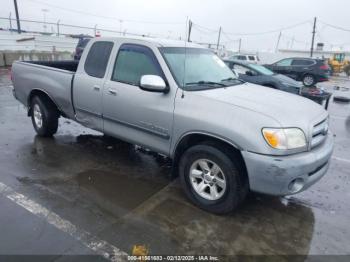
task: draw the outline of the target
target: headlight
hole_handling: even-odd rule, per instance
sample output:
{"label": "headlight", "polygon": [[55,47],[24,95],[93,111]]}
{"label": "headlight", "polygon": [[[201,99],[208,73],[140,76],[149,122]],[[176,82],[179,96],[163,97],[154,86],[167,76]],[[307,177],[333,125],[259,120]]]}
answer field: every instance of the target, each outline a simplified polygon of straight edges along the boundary
{"label": "headlight", "polygon": [[263,128],[262,131],[264,137],[267,143],[272,147],[276,149],[283,149],[281,150],[301,148],[306,146],[306,138],[304,133],[301,129],[297,128]]}

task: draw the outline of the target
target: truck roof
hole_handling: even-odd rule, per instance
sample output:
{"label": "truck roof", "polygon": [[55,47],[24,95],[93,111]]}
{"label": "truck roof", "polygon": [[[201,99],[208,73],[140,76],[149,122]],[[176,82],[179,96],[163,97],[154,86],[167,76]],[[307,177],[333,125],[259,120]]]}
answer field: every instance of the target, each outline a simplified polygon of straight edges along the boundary
{"label": "truck roof", "polygon": [[134,36],[130,37],[124,37],[120,36],[122,37],[97,37],[93,39],[100,40],[104,40],[115,41],[119,39],[128,40],[136,40],[143,41],[147,43],[152,43],[158,46],[159,47],[182,47],[203,48],[207,48],[202,46],[201,45],[190,42],[186,42],[183,40],[164,39],[162,38],[141,37]]}

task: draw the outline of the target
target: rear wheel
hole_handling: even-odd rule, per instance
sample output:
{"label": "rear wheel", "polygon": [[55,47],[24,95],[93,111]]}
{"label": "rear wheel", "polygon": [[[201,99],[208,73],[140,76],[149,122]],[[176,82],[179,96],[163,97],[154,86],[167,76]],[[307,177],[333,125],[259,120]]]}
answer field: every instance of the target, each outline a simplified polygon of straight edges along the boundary
{"label": "rear wheel", "polygon": [[58,127],[58,123],[59,113],[55,105],[48,99],[44,97],[34,96],[31,101],[31,117],[34,128],[38,135],[42,136],[47,137],[51,136],[57,132]]}
{"label": "rear wheel", "polygon": [[195,205],[207,211],[218,214],[228,213],[234,210],[245,198],[247,194],[247,187],[244,187],[238,163],[234,163],[235,161],[224,152],[211,145],[200,144],[192,147],[187,150],[181,158],[179,166],[180,177],[182,185],[187,196]]}
{"label": "rear wheel", "polygon": [[314,86],[316,84],[316,80],[314,76],[310,74],[306,74],[303,78],[302,81],[305,86],[310,87]]}

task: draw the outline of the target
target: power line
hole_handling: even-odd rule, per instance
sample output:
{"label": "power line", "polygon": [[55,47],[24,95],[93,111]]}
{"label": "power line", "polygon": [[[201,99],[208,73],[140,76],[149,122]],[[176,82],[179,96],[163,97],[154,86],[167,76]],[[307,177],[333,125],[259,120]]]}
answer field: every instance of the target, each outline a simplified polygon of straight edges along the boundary
{"label": "power line", "polygon": [[330,27],[340,30],[348,32],[350,32],[350,29],[349,29],[339,26],[327,23],[323,21],[318,21],[325,25],[329,27]]}
{"label": "power line", "polygon": [[[306,24],[311,24],[311,20],[307,20],[300,23],[295,24],[279,28],[280,29],[276,29],[267,31],[250,33],[238,33],[226,32],[226,34],[231,35],[242,36],[246,36],[261,35],[274,33],[279,32],[285,30],[291,29]],[[217,32],[219,31],[211,28],[205,27],[201,25],[197,24],[194,24],[197,26],[213,32]]]}
{"label": "power line", "polygon": [[287,39],[292,40],[296,43],[306,44],[310,44],[310,42],[305,41],[297,39],[294,37],[289,36],[282,33],[282,38],[286,38]]}
{"label": "power line", "polygon": [[208,32],[201,29],[192,24],[192,29],[196,30],[197,31],[201,34],[208,35],[214,35],[215,34],[216,36],[217,32],[212,32],[208,33]]}
{"label": "power line", "polygon": [[239,39],[233,39],[228,36],[225,32],[226,31],[222,30],[222,34],[228,41],[224,43],[234,42],[238,42],[241,40]]}
{"label": "power line", "polygon": [[185,24],[182,22],[164,22],[146,21],[136,20],[124,19],[120,18],[118,19],[114,17],[99,15],[98,15],[91,13],[77,10],[59,6],[55,5],[40,1],[34,0],[26,0],[28,1],[48,6],[54,8],[66,11],[80,14],[90,16],[106,19],[114,20],[118,21],[122,21],[134,23],[156,24],[167,24],[165,25],[174,24]]}
{"label": "power line", "polygon": [[214,33],[218,33],[218,31],[219,30],[215,29],[216,30],[208,28],[200,25],[196,23],[193,23],[193,26],[197,28],[197,30],[204,32],[204,31],[209,32],[213,34]]}

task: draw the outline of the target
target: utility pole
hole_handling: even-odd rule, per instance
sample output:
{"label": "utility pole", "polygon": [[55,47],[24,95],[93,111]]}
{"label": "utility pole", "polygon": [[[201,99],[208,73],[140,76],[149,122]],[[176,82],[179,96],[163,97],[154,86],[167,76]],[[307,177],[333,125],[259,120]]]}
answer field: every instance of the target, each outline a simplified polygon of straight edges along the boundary
{"label": "utility pole", "polygon": [[97,24],[95,24],[94,29],[94,37],[96,37],[97,29]]}
{"label": "utility pole", "polygon": [[44,24],[43,26],[44,30],[45,34],[47,30],[46,16],[46,13],[50,11],[47,9],[41,9],[41,11],[43,12]]}
{"label": "utility pole", "polygon": [[12,34],[12,19],[11,15],[12,15],[10,11],[9,18],[10,31]]}
{"label": "utility pole", "polygon": [[291,44],[291,48],[289,49],[292,49],[294,44],[295,38],[294,36],[293,36]]}
{"label": "utility pole", "polygon": [[19,34],[21,33],[21,29],[19,15],[18,11],[17,0],[14,0],[14,4],[16,16],[17,26],[17,30]]}
{"label": "utility pole", "polygon": [[120,26],[120,30],[118,31],[120,31],[120,35],[122,35],[122,28],[123,20],[121,19],[119,19]]}
{"label": "utility pole", "polygon": [[56,27],[57,25],[57,36],[61,35],[60,34],[59,28],[60,20],[58,20],[57,23]]}
{"label": "utility pole", "polygon": [[280,39],[282,34],[280,31],[276,45],[275,52],[279,51],[278,50],[279,45],[280,41]]}
{"label": "utility pole", "polygon": [[311,44],[310,57],[313,57],[314,46],[314,42],[316,30],[316,27],[317,17],[315,17],[314,20],[312,35],[312,40]]}
{"label": "utility pole", "polygon": [[241,51],[241,44],[242,40],[240,37],[239,42],[238,53],[242,52]]}
{"label": "utility pole", "polygon": [[191,42],[190,36],[191,37],[192,26],[193,24],[191,20],[189,20],[189,24],[188,27],[189,25],[188,30],[188,37],[187,41],[190,42]]}
{"label": "utility pole", "polygon": [[221,34],[222,29],[220,25],[219,31],[217,43],[217,51],[219,48]]}

